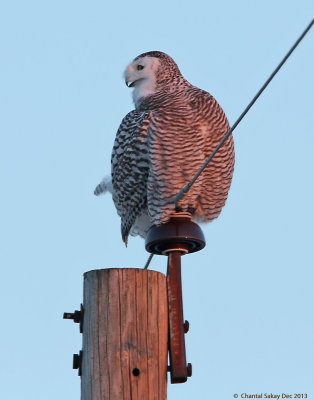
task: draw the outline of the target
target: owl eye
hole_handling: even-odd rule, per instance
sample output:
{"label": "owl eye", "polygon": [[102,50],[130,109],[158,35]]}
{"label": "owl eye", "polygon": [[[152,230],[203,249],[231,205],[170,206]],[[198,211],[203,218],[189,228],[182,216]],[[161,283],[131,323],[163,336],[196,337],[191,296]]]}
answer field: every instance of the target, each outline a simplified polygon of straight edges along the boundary
{"label": "owl eye", "polygon": [[137,64],[137,70],[143,70],[144,68],[144,66],[139,64],[138,66]]}

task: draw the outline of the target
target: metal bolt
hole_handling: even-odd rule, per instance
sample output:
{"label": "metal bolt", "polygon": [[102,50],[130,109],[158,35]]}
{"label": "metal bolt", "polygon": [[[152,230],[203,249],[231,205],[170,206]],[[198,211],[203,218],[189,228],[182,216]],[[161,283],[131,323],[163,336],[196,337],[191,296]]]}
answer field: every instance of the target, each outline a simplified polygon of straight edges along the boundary
{"label": "metal bolt", "polygon": [[63,319],[74,319],[72,320],[76,323],[79,323],[81,320],[81,312],[79,310],[75,310],[74,313],[66,313],[66,311],[63,315]]}
{"label": "metal bolt", "polygon": [[66,313],[66,311],[63,315],[63,319],[74,319],[74,313]]}
{"label": "metal bolt", "polygon": [[187,368],[187,376],[190,377],[192,376],[192,364],[190,363],[188,363]]}
{"label": "metal bolt", "polygon": [[186,319],[185,321],[184,324],[183,328],[184,326],[184,332],[185,334],[188,333],[190,324],[189,323]]}
{"label": "metal bolt", "polygon": [[80,310],[75,310],[74,313],[69,313],[65,312],[63,315],[63,319],[72,319],[75,323],[79,323],[80,325],[80,333],[84,332],[83,331],[83,323],[84,309],[82,304],[81,303]]}

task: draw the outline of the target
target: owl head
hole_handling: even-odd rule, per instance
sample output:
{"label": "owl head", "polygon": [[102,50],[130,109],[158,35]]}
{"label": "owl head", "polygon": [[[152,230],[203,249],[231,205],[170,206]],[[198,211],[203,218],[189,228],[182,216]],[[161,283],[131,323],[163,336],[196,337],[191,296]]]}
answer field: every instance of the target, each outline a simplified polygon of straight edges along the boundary
{"label": "owl head", "polygon": [[182,76],[177,65],[171,57],[164,53],[159,51],[150,51],[137,56],[127,67],[124,73],[125,83],[130,88],[134,88],[133,95],[133,99],[136,106],[140,103],[142,99],[148,96],[151,96],[170,86],[176,79]]}

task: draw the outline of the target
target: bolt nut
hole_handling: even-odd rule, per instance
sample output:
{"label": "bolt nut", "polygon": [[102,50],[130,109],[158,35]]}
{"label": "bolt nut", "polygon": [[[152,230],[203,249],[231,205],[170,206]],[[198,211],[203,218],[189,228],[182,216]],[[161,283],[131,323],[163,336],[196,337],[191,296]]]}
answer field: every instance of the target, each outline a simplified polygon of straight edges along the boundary
{"label": "bolt nut", "polygon": [[187,377],[191,377],[192,375],[192,364],[190,363],[188,363],[187,368]]}
{"label": "bolt nut", "polygon": [[81,350],[79,354],[73,354],[73,369],[78,369],[78,375],[81,376],[82,372],[82,352]]}
{"label": "bolt nut", "polygon": [[73,319],[75,323],[80,323],[82,318],[81,312],[77,310],[75,310],[74,313],[74,317]]}
{"label": "bolt nut", "polygon": [[183,327],[184,328],[184,332],[185,334],[188,333],[189,329],[190,326],[189,321],[185,320]]}

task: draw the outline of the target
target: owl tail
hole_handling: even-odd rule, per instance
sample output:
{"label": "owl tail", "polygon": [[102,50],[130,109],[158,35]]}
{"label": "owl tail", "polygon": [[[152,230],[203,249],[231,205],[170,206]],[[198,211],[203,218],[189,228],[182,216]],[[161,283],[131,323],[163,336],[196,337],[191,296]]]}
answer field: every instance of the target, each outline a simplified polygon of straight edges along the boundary
{"label": "owl tail", "polygon": [[122,217],[121,219],[121,231],[122,239],[126,247],[127,247],[128,242],[128,238],[131,226],[130,227]]}
{"label": "owl tail", "polygon": [[111,176],[106,176],[96,187],[94,191],[94,195],[98,196],[107,192],[108,192],[112,194],[113,192],[113,188],[112,183]]}

